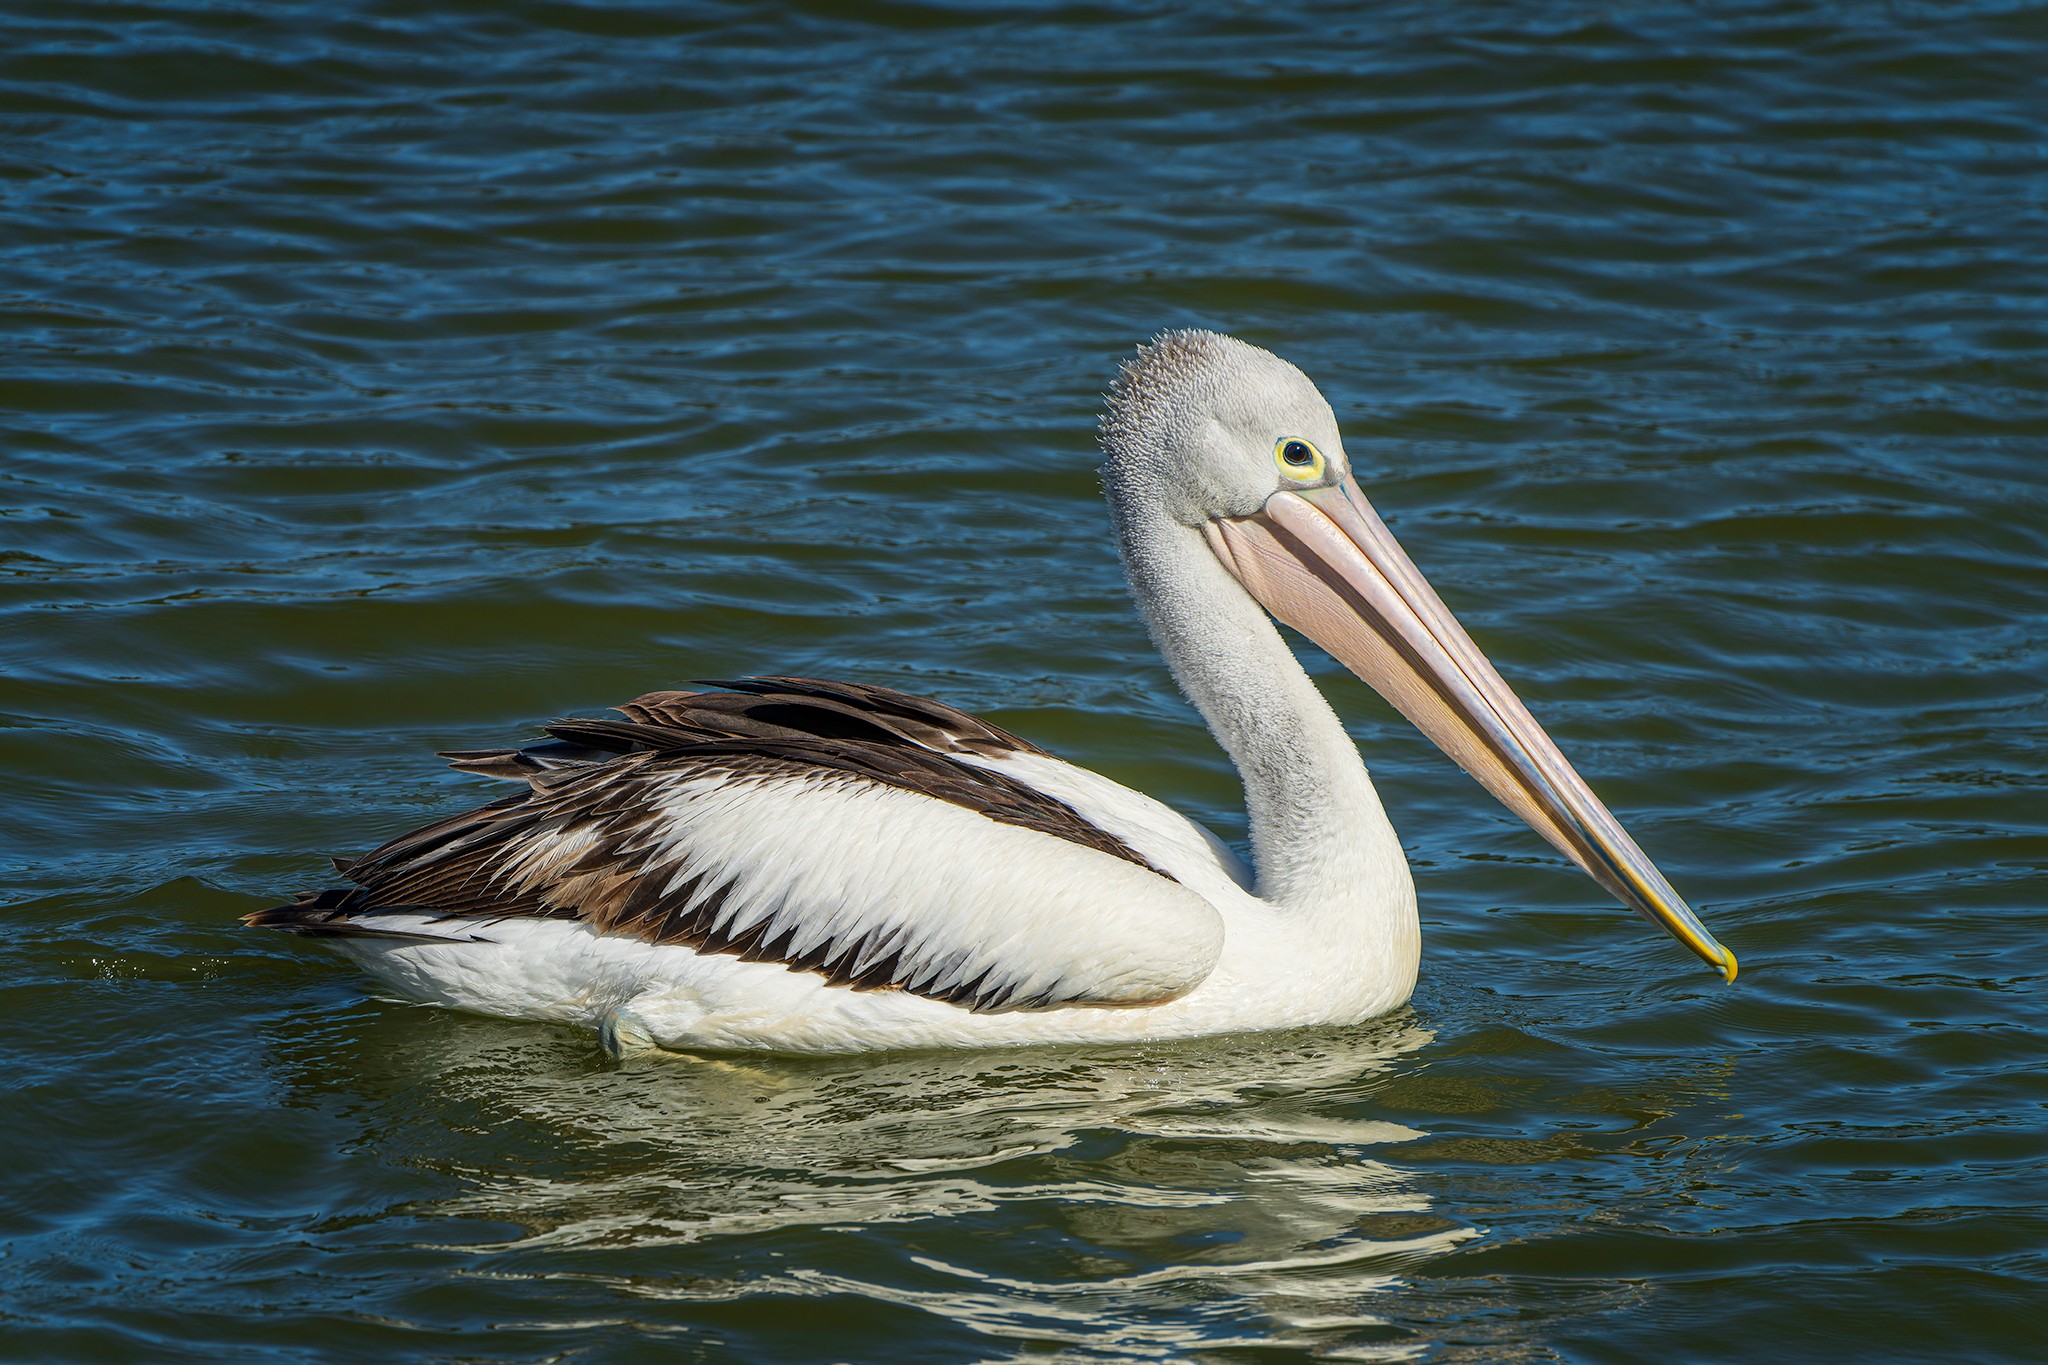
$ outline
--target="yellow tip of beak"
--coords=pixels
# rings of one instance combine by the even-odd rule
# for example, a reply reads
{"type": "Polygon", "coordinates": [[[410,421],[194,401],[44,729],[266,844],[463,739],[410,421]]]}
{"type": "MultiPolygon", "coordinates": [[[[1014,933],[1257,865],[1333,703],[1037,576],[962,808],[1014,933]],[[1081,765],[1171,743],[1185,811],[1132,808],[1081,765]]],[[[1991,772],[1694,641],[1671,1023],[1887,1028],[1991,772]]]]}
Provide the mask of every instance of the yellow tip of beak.
{"type": "Polygon", "coordinates": [[[1722,952],[1723,958],[1722,969],[1725,982],[1732,983],[1736,978],[1738,970],[1737,958],[1723,946],[1722,952]]]}

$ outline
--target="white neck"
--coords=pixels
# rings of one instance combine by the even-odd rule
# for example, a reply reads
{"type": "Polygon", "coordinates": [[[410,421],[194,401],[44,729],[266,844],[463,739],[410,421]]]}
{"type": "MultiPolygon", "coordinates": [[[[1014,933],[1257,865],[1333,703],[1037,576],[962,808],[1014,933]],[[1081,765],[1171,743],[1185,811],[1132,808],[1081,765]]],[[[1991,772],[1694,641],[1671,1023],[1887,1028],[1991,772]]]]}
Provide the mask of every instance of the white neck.
{"type": "Polygon", "coordinates": [[[1412,966],[1420,946],[1412,883],[1401,848],[1355,746],[1266,613],[1215,558],[1198,530],[1178,524],[1147,507],[1120,507],[1121,546],[1134,595],[1168,666],[1235,763],[1244,783],[1259,897],[1277,909],[1313,917],[1373,942],[1379,951],[1412,966]]]}

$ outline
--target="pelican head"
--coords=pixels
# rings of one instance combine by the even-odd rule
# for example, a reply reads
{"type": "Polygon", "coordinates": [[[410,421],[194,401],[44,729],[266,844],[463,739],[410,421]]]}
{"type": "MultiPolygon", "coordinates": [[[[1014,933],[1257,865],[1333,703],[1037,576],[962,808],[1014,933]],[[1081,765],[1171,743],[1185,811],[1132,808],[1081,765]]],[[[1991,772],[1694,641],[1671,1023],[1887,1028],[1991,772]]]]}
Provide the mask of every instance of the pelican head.
{"type": "Polygon", "coordinates": [[[1121,522],[1137,507],[1198,532],[1218,561],[1262,608],[1314,641],[1395,707],[1482,785],[1613,895],[1733,980],[1737,964],[1583,780],[1453,617],[1390,533],[1355,480],[1330,406],[1304,373],[1265,350],[1208,331],[1163,333],[1126,365],[1109,396],[1103,427],[1106,487],[1121,522]]]}

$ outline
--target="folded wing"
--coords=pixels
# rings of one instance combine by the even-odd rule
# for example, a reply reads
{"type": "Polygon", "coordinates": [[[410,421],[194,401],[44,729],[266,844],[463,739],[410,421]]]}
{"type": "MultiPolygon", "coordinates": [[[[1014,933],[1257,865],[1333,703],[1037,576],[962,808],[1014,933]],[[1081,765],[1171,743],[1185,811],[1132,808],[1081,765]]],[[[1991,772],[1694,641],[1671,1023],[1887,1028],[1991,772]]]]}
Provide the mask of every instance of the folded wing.
{"type": "Polygon", "coordinates": [[[829,685],[775,678],[755,692],[653,694],[621,709],[630,719],[562,721],[543,746],[453,756],[458,767],[527,779],[527,791],[416,831],[339,868],[353,884],[248,917],[251,923],[312,935],[488,939],[492,924],[515,916],[580,920],[596,931],[813,972],[837,988],[902,990],[979,1011],[1160,1003],[1184,993],[1206,976],[1221,948],[1222,920],[1208,903],[1062,801],[967,758],[1037,749],[950,708],[869,688],[856,709],[829,685]]]}

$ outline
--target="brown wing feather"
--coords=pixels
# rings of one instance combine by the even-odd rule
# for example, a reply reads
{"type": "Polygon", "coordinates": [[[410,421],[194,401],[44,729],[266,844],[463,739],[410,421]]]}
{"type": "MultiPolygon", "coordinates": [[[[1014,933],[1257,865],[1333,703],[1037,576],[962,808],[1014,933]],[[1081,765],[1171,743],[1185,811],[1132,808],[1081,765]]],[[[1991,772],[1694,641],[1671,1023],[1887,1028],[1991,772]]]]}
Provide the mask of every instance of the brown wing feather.
{"type": "MultiPolygon", "coordinates": [[[[711,681],[705,685],[726,689],[725,695],[751,696],[777,724],[832,724],[826,717],[853,717],[893,734],[904,741],[944,753],[973,753],[991,758],[1006,753],[1046,754],[1045,750],[1001,728],[936,700],[873,685],[785,676],[711,681]]],[[[708,699],[721,694],[679,694],[655,693],[628,706],[676,695],[708,699]]],[[[810,733],[827,734],[823,727],[810,733]]]]}
{"type": "Polygon", "coordinates": [[[649,693],[618,706],[627,723],[577,720],[548,727],[554,740],[516,748],[445,752],[452,767],[481,775],[546,783],[565,770],[582,768],[646,746],[644,741],[658,732],[669,740],[854,741],[945,754],[993,757],[1016,753],[1044,755],[1046,751],[1005,730],[935,700],[882,687],[795,677],[767,677],[707,682],[715,691],[667,690],[649,693]]]}
{"type": "MultiPolygon", "coordinates": [[[[686,862],[650,863],[649,850],[660,843],[658,789],[694,775],[763,782],[790,780],[893,786],[1096,850],[1166,876],[1130,846],[1054,798],[1014,780],[891,734],[883,740],[783,733],[701,738],[712,719],[730,713],[747,725],[773,725],[752,707],[694,705],[695,694],[655,694],[623,708],[634,720],[567,720],[546,728],[557,746],[579,757],[559,768],[534,770],[531,789],[421,828],[337,868],[355,887],[303,894],[296,903],[250,914],[245,922],[313,936],[375,935],[379,915],[423,913],[478,922],[477,936],[488,936],[488,922],[514,916],[581,919],[601,931],[818,972],[832,983],[864,989],[897,987],[981,1010],[1031,1008],[1054,1002],[1015,998],[984,980],[927,991],[904,967],[906,942],[826,942],[799,953],[794,926],[777,939],[768,937],[767,922],[730,934],[719,927],[727,886],[709,885],[686,862]]],[[[975,743],[995,742],[959,727],[975,743]]]]}

